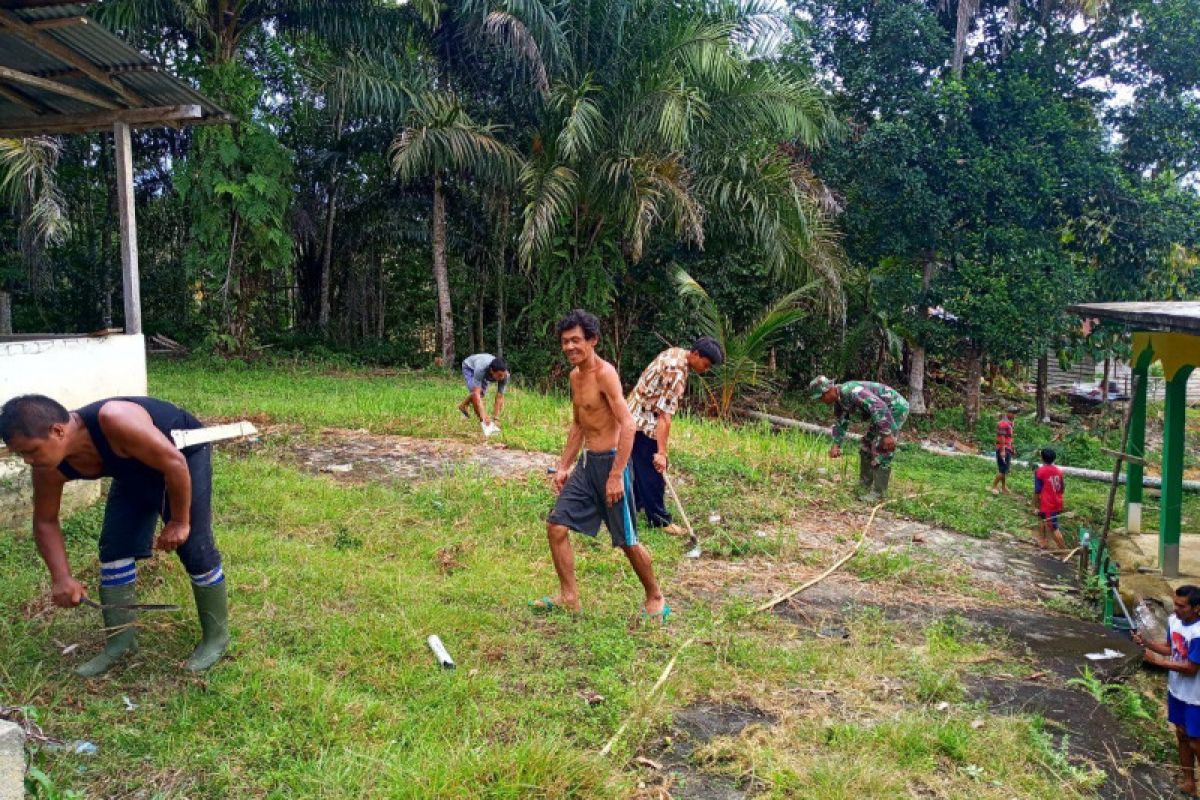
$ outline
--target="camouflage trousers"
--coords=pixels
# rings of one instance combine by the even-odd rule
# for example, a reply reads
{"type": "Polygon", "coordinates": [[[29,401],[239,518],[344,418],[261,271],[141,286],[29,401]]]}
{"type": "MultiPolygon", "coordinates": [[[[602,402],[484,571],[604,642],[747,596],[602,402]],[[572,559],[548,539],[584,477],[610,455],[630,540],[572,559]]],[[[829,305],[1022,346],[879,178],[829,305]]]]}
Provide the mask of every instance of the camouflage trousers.
{"type": "Polygon", "coordinates": [[[909,411],[908,402],[899,399],[892,407],[892,415],[895,426],[895,430],[873,424],[868,429],[863,436],[860,446],[860,458],[870,463],[874,467],[889,468],[894,456],[894,451],[883,451],[882,442],[886,436],[891,435],[898,439],[899,432],[907,418],[909,411]]]}

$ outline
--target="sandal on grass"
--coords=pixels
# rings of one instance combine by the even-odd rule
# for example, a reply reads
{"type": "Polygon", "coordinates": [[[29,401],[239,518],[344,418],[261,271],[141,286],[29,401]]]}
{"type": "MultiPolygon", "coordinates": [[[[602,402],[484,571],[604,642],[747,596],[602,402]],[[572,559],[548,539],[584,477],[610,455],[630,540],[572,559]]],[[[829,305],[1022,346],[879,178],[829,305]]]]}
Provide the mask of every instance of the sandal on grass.
{"type": "Polygon", "coordinates": [[[529,601],[528,605],[533,613],[539,613],[546,614],[558,611],[566,611],[565,607],[561,606],[554,602],[552,598],[548,596],[544,596],[538,600],[529,601]]]}
{"type": "Polygon", "coordinates": [[[643,608],[642,613],[643,617],[646,618],[660,621],[664,625],[666,624],[670,616],[671,612],[670,606],[665,604],[661,612],[652,613],[643,608]]]}

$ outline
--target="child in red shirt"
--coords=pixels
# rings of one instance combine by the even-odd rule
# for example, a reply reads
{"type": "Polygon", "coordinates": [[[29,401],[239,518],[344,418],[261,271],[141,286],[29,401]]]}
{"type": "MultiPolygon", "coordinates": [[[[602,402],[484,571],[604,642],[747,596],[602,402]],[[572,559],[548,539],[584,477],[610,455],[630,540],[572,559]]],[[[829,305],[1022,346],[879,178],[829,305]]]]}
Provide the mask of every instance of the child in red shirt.
{"type": "Polygon", "coordinates": [[[1059,529],[1059,516],[1063,510],[1063,496],[1064,490],[1063,473],[1054,463],[1057,455],[1053,449],[1046,448],[1041,451],[1043,465],[1035,471],[1034,486],[1035,503],[1039,518],[1038,545],[1042,548],[1048,547],[1047,536],[1052,531],[1056,546],[1065,550],[1067,546],[1059,529]]]}
{"type": "Polygon", "coordinates": [[[1013,445],[1013,430],[1014,410],[1010,408],[1001,414],[997,427],[995,454],[998,472],[993,480],[991,491],[994,495],[1002,491],[1006,494],[1011,494],[1006,485],[1007,475],[1010,471],[1012,459],[1015,452],[1013,445]]]}

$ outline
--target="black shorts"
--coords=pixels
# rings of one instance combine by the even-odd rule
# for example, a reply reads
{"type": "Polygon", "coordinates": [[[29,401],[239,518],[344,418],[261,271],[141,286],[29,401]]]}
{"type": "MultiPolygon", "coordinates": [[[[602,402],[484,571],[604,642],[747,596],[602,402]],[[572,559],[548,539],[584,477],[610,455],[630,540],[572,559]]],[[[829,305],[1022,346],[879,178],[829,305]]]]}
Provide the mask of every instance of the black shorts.
{"type": "Polygon", "coordinates": [[[589,536],[597,536],[602,523],[607,526],[613,547],[630,547],[638,544],[634,498],[631,472],[627,463],[623,474],[624,494],[618,502],[609,507],[606,497],[606,484],[617,452],[613,450],[600,452],[588,451],[580,458],[563,487],[548,518],[548,522],[566,527],[589,536]]]}
{"type": "MultiPolygon", "coordinates": [[[[154,537],[159,519],[170,521],[170,510],[165,490],[162,485],[146,486],[127,481],[113,480],[109,491],[99,543],[100,561],[104,563],[130,558],[143,559],[151,556],[154,537]]],[[[186,456],[192,484],[189,537],[176,553],[189,575],[202,575],[222,564],[213,536],[211,507],[212,489],[211,445],[202,445],[186,456]]]]}
{"type": "Polygon", "coordinates": [[[1007,475],[1010,471],[1012,460],[1012,455],[1011,451],[1006,451],[996,450],[995,456],[998,470],[1001,475],[1007,475]]]}
{"type": "Polygon", "coordinates": [[[1055,531],[1059,531],[1059,514],[1062,512],[1043,512],[1039,511],[1038,514],[1039,518],[1049,523],[1050,528],[1055,531]]]}

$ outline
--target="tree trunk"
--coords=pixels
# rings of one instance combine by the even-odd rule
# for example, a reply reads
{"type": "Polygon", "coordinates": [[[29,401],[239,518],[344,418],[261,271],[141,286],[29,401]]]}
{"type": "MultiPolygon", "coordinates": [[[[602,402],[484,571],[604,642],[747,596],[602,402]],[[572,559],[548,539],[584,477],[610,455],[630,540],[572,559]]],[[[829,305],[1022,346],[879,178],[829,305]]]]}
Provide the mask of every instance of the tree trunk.
{"type": "MultiPolygon", "coordinates": [[[[340,185],[339,158],[335,155],[330,168],[331,176],[330,181],[328,209],[322,247],[322,260],[320,278],[320,293],[318,319],[318,327],[323,335],[327,335],[330,317],[331,273],[332,251],[340,185]]],[[[339,104],[334,127],[334,147],[338,147],[344,123],[344,108],[339,104]]]]}
{"type": "Polygon", "coordinates": [[[972,343],[967,350],[967,361],[965,395],[964,418],[967,434],[970,435],[974,430],[979,418],[982,371],[983,362],[981,349],[972,343]]]}
{"type": "Polygon", "coordinates": [[[455,365],[454,329],[446,255],[445,200],[440,176],[434,176],[432,227],[433,268],[438,298],[438,311],[441,341],[441,352],[444,368],[453,369],[455,365]]]}
{"type": "Polygon", "coordinates": [[[952,71],[955,78],[961,78],[964,64],[966,42],[981,0],[958,0],[956,26],[955,44],[952,59],[952,71]]]}
{"type": "Polygon", "coordinates": [[[507,255],[504,253],[498,266],[497,273],[497,283],[496,287],[497,295],[496,320],[496,355],[503,356],[504,351],[504,325],[506,312],[505,307],[505,270],[507,255]]]}
{"type": "MultiPolygon", "coordinates": [[[[908,399],[910,406],[910,414],[923,416],[928,414],[924,396],[924,383],[926,368],[926,348],[918,342],[913,342],[911,347],[908,394],[908,399]]],[[[922,307],[920,312],[922,317],[928,317],[928,308],[927,295],[930,288],[933,274],[934,262],[932,256],[928,256],[923,260],[922,269],[922,307]]]]}
{"type": "Polygon", "coordinates": [[[1103,364],[1103,375],[1101,387],[1101,402],[1102,408],[1107,407],[1109,397],[1108,386],[1110,378],[1111,358],[1105,357],[1103,364]]]}
{"type": "Polygon", "coordinates": [[[12,309],[11,304],[11,293],[0,289],[0,335],[13,335],[12,309]]]}
{"type": "Polygon", "coordinates": [[[320,276],[320,289],[318,319],[318,327],[323,335],[327,335],[329,326],[331,310],[331,273],[332,253],[339,188],[339,181],[334,177],[330,190],[330,196],[322,247],[322,258],[320,276]]]}
{"type": "Polygon", "coordinates": [[[1050,421],[1048,409],[1048,355],[1044,351],[1039,357],[1037,363],[1036,390],[1036,413],[1038,422],[1047,425],[1050,421]]]}
{"type": "Polygon", "coordinates": [[[485,342],[484,311],[484,306],[485,296],[484,285],[481,281],[477,294],[476,311],[477,311],[476,324],[476,336],[478,343],[478,348],[477,352],[485,352],[487,349],[485,342]]]}

